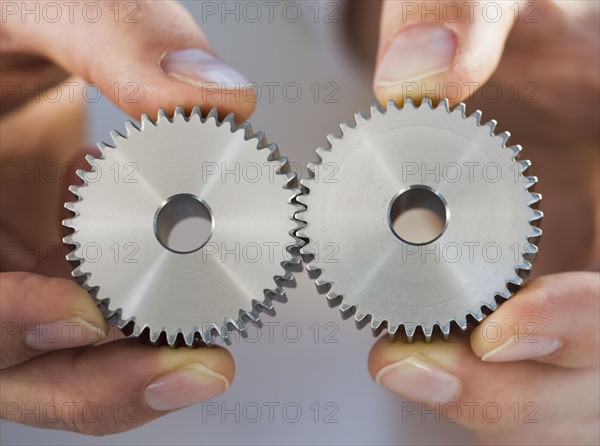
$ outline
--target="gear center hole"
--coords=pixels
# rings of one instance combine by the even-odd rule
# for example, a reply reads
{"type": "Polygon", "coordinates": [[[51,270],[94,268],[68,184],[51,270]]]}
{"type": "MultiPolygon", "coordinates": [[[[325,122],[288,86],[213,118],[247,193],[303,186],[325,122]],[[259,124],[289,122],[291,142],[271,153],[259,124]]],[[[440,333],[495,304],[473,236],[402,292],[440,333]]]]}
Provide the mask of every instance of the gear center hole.
{"type": "Polygon", "coordinates": [[[201,198],[191,194],[177,194],[164,201],[159,207],[154,218],[154,231],[157,239],[161,245],[172,252],[184,254],[196,251],[203,247],[211,237],[214,222],[210,208],[201,198]]]}
{"type": "Polygon", "coordinates": [[[391,230],[396,237],[406,243],[413,245],[424,245],[434,242],[443,234],[446,228],[449,214],[446,201],[439,192],[428,186],[422,185],[414,185],[402,191],[391,201],[388,213],[388,222],[391,230]]]}

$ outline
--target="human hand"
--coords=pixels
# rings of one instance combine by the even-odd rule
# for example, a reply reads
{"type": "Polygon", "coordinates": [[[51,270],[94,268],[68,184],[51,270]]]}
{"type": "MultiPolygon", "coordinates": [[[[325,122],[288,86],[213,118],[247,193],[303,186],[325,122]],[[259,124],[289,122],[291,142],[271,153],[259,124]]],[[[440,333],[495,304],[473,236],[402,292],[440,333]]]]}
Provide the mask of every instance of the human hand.
{"type": "Polygon", "coordinates": [[[64,259],[61,219],[66,217],[62,203],[74,200],[65,190],[77,178],[72,174],[77,167],[84,167],[83,157],[86,98],[95,97],[88,87],[92,84],[136,120],[142,112],[155,113],[160,106],[170,110],[181,104],[188,110],[198,103],[206,110],[217,106],[223,115],[235,111],[237,120],[245,120],[254,109],[253,93],[246,80],[214,55],[207,41],[185,9],[174,2],[101,2],[77,3],[73,8],[54,2],[3,2],[0,47],[2,82],[2,113],[0,121],[2,168],[0,232],[2,245],[2,272],[0,276],[0,312],[1,334],[0,375],[1,417],[41,427],[67,429],[89,434],[107,434],[131,429],[180,407],[210,399],[227,389],[233,378],[235,366],[230,353],[221,348],[180,349],[158,348],[123,339],[116,331],[112,331],[89,295],[68,278],[72,268],[64,259]],[[55,22],[57,4],[62,17],[55,22]],[[40,20],[35,20],[36,7],[40,20]]]}
{"type": "Polygon", "coordinates": [[[486,4],[469,2],[451,4],[462,5],[461,20],[455,21],[454,10],[450,22],[444,14],[444,4],[435,2],[391,2],[384,2],[374,89],[380,102],[427,95],[437,99],[449,95],[452,103],[465,101],[468,109],[482,108],[484,120],[498,119],[497,131],[511,130],[511,142],[523,144],[525,157],[534,161],[530,173],[541,177],[537,189],[544,197],[541,206],[544,212],[542,245],[533,272],[538,276],[478,326],[469,338],[452,342],[416,343],[408,345],[382,338],[375,345],[368,360],[371,374],[380,385],[425,405],[403,407],[419,416],[430,407],[475,431],[482,442],[498,444],[599,443],[598,357],[600,281],[598,271],[598,156],[599,113],[598,108],[598,5],[586,2],[491,3],[502,8],[500,19],[494,24],[482,12],[486,4]],[[589,270],[597,272],[561,272],[589,270]]]}
{"type": "Polygon", "coordinates": [[[598,294],[599,278],[596,272],[572,272],[545,276],[536,279],[487,318],[467,337],[448,342],[406,344],[383,337],[374,346],[369,357],[369,369],[374,381],[390,390],[425,405],[403,405],[404,417],[421,419],[426,410],[434,409],[449,419],[473,430],[484,444],[596,444],[598,439],[599,393],[599,341],[598,332],[600,305],[598,294]]]}

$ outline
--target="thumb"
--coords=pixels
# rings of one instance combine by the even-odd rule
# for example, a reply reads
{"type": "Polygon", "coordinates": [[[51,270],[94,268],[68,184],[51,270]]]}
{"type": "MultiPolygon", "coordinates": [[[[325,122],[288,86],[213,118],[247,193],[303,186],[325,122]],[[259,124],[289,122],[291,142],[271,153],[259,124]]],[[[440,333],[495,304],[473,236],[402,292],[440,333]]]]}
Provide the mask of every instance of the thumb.
{"type": "Polygon", "coordinates": [[[470,95],[489,78],[496,68],[501,57],[506,39],[513,24],[515,3],[501,2],[439,2],[435,1],[413,2],[387,0],[383,5],[381,18],[380,37],[374,86],[376,97],[382,104],[391,99],[402,101],[408,96],[417,99],[427,96],[438,101],[446,96],[453,103],[460,102],[470,95]]]}
{"type": "Polygon", "coordinates": [[[67,71],[80,76],[87,82],[94,82],[104,95],[136,119],[142,112],[155,113],[161,107],[173,109],[178,104],[189,110],[195,105],[201,105],[203,109],[218,107],[221,114],[236,113],[236,119],[245,119],[253,112],[256,97],[254,89],[243,76],[216,56],[204,35],[186,9],[176,2],[86,2],[70,5],[44,1],[36,3],[35,8],[15,2],[3,8],[3,20],[1,54],[33,53],[46,57],[67,71]]]}

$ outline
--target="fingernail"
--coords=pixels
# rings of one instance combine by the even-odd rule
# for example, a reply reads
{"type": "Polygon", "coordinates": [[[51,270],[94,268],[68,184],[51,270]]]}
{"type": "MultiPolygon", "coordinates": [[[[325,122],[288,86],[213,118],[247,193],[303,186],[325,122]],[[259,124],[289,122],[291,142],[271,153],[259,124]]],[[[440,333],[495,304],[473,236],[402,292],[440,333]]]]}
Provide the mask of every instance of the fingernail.
{"type": "Polygon", "coordinates": [[[212,399],[227,390],[229,386],[229,382],[224,376],[209,369],[201,364],[193,364],[162,375],[147,386],[144,397],[147,405],[155,411],[167,411],[174,410],[212,399]]]}
{"type": "Polygon", "coordinates": [[[96,325],[80,318],[72,318],[66,320],[36,325],[33,329],[26,331],[24,341],[25,345],[34,350],[40,350],[40,351],[70,348],[92,344],[101,341],[106,337],[107,333],[96,325]]]}
{"type": "Polygon", "coordinates": [[[184,49],[172,52],[163,57],[161,63],[161,67],[164,72],[180,80],[202,87],[207,83],[216,84],[216,88],[233,89],[238,89],[246,87],[249,82],[245,77],[210,53],[200,49],[184,49]]]}
{"type": "Polygon", "coordinates": [[[380,370],[375,379],[376,382],[391,391],[402,395],[410,400],[419,401],[431,404],[442,404],[452,402],[458,397],[460,390],[460,381],[445,370],[415,355],[411,355],[401,361],[389,365],[380,370]]]}
{"type": "Polygon", "coordinates": [[[379,65],[375,79],[377,85],[384,87],[427,78],[446,71],[451,67],[456,51],[456,38],[453,32],[441,25],[417,25],[402,31],[396,36],[387,49],[385,54],[379,65]]]}
{"type": "Polygon", "coordinates": [[[557,351],[561,346],[561,342],[557,339],[541,335],[519,335],[517,334],[500,346],[493,350],[483,355],[481,359],[484,361],[497,362],[503,362],[516,361],[540,358],[551,354],[557,351]]]}

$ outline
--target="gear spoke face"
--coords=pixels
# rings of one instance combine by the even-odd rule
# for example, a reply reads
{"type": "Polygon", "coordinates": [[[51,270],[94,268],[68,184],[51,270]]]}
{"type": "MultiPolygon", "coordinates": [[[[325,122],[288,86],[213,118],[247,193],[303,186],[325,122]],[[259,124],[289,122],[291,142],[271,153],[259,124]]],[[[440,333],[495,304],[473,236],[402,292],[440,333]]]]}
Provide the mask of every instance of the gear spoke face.
{"type": "Polygon", "coordinates": [[[296,234],[309,242],[300,251],[311,261],[306,268],[318,274],[317,286],[326,289],[329,304],[339,305],[343,318],[353,315],[359,328],[369,323],[375,335],[385,328],[391,336],[398,335],[411,342],[418,331],[429,341],[436,332],[448,338],[452,326],[465,331],[469,322],[479,322],[520,286],[531,268],[541,231],[537,226],[543,215],[536,207],[542,196],[529,191],[538,179],[524,174],[531,162],[518,160],[520,146],[507,147],[508,133],[494,134],[495,121],[480,123],[480,111],[466,117],[464,103],[450,110],[447,100],[435,107],[427,97],[418,108],[410,99],[400,108],[391,100],[385,112],[373,105],[370,119],[357,113],[355,126],[342,124],[342,135],[329,135],[329,146],[316,149],[320,161],[309,166],[313,177],[302,180],[303,194],[296,199],[306,207],[295,215],[305,225],[296,234]]]}
{"type": "Polygon", "coordinates": [[[232,114],[220,122],[214,109],[205,118],[197,106],[188,116],[180,106],[170,117],[161,109],[156,122],[143,114],[140,127],[127,121],[125,135],[112,131],[113,145],[99,144],[100,156],[87,158],[92,169],[77,171],[84,185],[70,187],[78,200],[64,205],[75,215],[62,223],[73,230],[63,241],[74,246],[67,260],[80,263],[72,273],[95,299],[108,320],[133,335],[146,337],[153,343],[190,346],[214,342],[214,336],[219,335],[228,341],[229,330],[236,329],[245,335],[245,323],[260,324],[259,311],[272,311],[272,299],[285,300],[282,281],[294,279],[288,266],[301,260],[293,253],[300,243],[294,234],[298,227],[293,215],[298,206],[293,198],[299,193],[287,163],[274,144],[268,144],[262,133],[253,134],[248,122],[236,127],[232,114]],[[185,227],[188,237],[184,241],[174,235],[185,227]]]}

